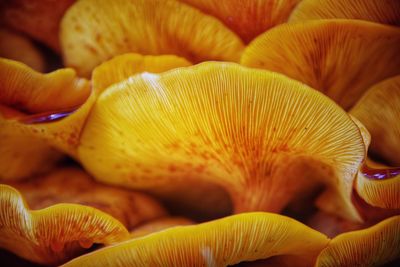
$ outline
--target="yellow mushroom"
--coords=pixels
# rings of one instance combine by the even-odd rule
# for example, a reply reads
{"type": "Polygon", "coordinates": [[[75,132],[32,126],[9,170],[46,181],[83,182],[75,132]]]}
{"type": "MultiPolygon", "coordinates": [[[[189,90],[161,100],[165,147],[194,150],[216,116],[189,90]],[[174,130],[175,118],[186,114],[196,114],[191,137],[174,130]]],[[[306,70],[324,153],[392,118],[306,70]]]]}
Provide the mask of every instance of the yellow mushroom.
{"type": "Polygon", "coordinates": [[[4,28],[0,28],[0,57],[2,57],[22,62],[26,64],[32,68],[38,71],[45,71],[45,63],[43,57],[41,53],[33,43],[26,37],[8,29],[4,28]]]}
{"type": "Polygon", "coordinates": [[[345,267],[356,266],[361,266],[365,267],[374,266],[383,266],[384,264],[400,258],[400,216],[394,216],[383,221],[369,228],[361,230],[346,233],[339,235],[330,241],[328,246],[319,254],[315,267],[334,267],[341,266],[345,267]]]}
{"type": "Polygon", "coordinates": [[[144,236],[153,233],[157,232],[177,226],[190,225],[194,224],[195,223],[191,220],[184,217],[161,217],[163,218],[156,219],[145,223],[141,225],[136,227],[131,231],[130,230],[130,235],[132,238],[136,238],[144,236]]]}
{"type": "Polygon", "coordinates": [[[309,266],[314,263],[316,255],[327,245],[329,240],[326,236],[288,217],[270,213],[254,212],[256,213],[245,213],[193,226],[182,226],[169,229],[140,238],[134,239],[81,256],[63,265],[67,267],[78,266],[156,266],[225,266],[234,264],[244,261],[252,261],[276,256],[289,257],[296,266],[309,266]]]}
{"type": "Polygon", "coordinates": [[[219,185],[229,192],[236,212],[251,211],[280,211],[297,195],[317,183],[324,183],[327,189],[318,201],[322,208],[353,220],[359,219],[350,201],[353,180],[364,157],[365,148],[359,129],[349,116],[327,97],[298,82],[281,75],[260,70],[250,69],[231,63],[209,62],[190,67],[173,70],[159,75],[147,73],[135,76],[112,86],[100,96],[88,118],[80,140],[78,151],[79,157],[85,168],[99,180],[107,183],[177,196],[188,195],[199,190],[196,184],[201,181],[219,185]]]}
{"type": "Polygon", "coordinates": [[[337,18],[342,19],[355,19],[371,21],[386,24],[400,26],[400,1],[394,0],[317,0],[302,0],[293,11],[289,20],[291,22],[296,22],[317,19],[333,19],[337,18]]]}
{"type": "Polygon", "coordinates": [[[31,209],[42,209],[55,204],[64,203],[78,204],[96,208],[112,216],[120,221],[127,229],[131,229],[142,224],[160,217],[165,216],[166,212],[159,203],[149,196],[142,193],[104,185],[96,182],[86,173],[78,168],[70,167],[58,169],[46,175],[38,176],[23,182],[11,183],[8,184],[18,190],[23,196],[31,209]]]}
{"type": "Polygon", "coordinates": [[[291,23],[278,26],[257,37],[244,51],[240,62],[244,65],[279,72],[307,84],[313,88],[322,92],[334,100],[346,110],[350,109],[361,96],[370,86],[387,78],[400,73],[400,55],[398,51],[400,46],[400,29],[398,28],[370,22],[354,20],[342,20],[315,20],[302,23],[291,23]]]}
{"type": "Polygon", "coordinates": [[[173,54],[184,57],[191,62],[210,60],[238,61],[244,45],[239,38],[219,21],[185,4],[172,0],[119,0],[113,1],[83,0],[77,2],[67,11],[61,23],[61,41],[65,64],[72,67],[76,68],[79,74],[88,76],[93,68],[112,57],[124,53],[133,52],[148,55],[173,54]]]}
{"type": "Polygon", "coordinates": [[[216,17],[221,20],[224,24],[241,37],[244,42],[248,43],[258,35],[279,24],[286,22],[293,9],[302,0],[255,0],[251,1],[235,0],[179,0],[189,4],[201,10],[206,13],[216,17]]]}
{"type": "Polygon", "coordinates": [[[48,265],[60,264],[80,254],[94,243],[111,244],[128,238],[129,234],[127,230],[120,222],[109,215],[94,208],[75,204],[58,204],[39,210],[30,210],[27,204],[18,191],[7,185],[0,185],[0,247],[10,251],[25,259],[38,263],[48,265]]]}
{"type": "Polygon", "coordinates": [[[59,37],[59,27],[60,21],[65,12],[76,0],[42,0],[38,1],[24,0],[14,0],[12,1],[3,1],[0,11],[0,21],[12,28],[18,31],[25,33],[31,37],[47,45],[55,51],[59,52],[60,48],[59,37]]]}

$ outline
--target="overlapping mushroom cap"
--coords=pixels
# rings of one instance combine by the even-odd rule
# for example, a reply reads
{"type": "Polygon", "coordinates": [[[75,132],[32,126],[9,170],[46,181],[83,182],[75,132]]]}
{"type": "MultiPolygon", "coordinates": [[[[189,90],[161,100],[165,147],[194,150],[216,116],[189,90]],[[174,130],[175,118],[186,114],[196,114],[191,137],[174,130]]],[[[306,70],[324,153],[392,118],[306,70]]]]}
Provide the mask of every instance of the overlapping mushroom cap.
{"type": "Polygon", "coordinates": [[[317,19],[334,19],[338,18],[343,19],[356,19],[377,22],[384,24],[395,25],[400,26],[400,2],[395,0],[319,0],[302,0],[293,11],[289,20],[291,22],[296,22],[317,19]]]}
{"type": "Polygon", "coordinates": [[[212,15],[221,20],[224,24],[241,37],[244,42],[248,43],[258,35],[279,24],[286,22],[293,9],[301,0],[255,0],[251,1],[235,0],[179,0],[198,8],[208,14],[212,15]]]}
{"type": "Polygon", "coordinates": [[[61,38],[62,48],[66,65],[76,68],[81,75],[88,76],[93,68],[109,58],[124,53],[133,52],[148,55],[173,54],[184,57],[192,62],[196,62],[208,60],[215,60],[238,61],[240,57],[243,47],[241,40],[218,20],[199,11],[185,4],[172,0],[136,0],[126,1],[122,0],[112,1],[83,0],[76,3],[68,10],[61,23],[61,38]]]}
{"type": "Polygon", "coordinates": [[[185,226],[169,229],[140,238],[131,240],[99,250],[72,260],[63,266],[160,266],[226,266],[245,261],[252,261],[277,256],[289,256],[290,260],[298,266],[309,266],[314,262],[317,255],[328,244],[328,238],[322,234],[290,218],[275,214],[261,213],[245,213],[193,226],[185,226]]]}
{"type": "Polygon", "coordinates": [[[363,141],[357,126],[346,113],[326,97],[304,85],[280,75],[260,70],[249,69],[235,64],[210,62],[191,67],[174,70],[158,75],[146,73],[132,77],[111,87],[101,95],[92,110],[82,135],[78,151],[81,162],[97,179],[112,184],[155,191],[174,192],[185,190],[196,192],[196,180],[219,184],[230,193],[236,212],[258,210],[278,211],[285,207],[296,194],[309,187],[323,182],[328,188],[319,203],[326,209],[351,219],[359,218],[349,200],[351,194],[352,182],[365,153],[363,141]]]}
{"type": "Polygon", "coordinates": [[[373,84],[400,73],[400,55],[397,50],[400,45],[400,29],[398,28],[370,22],[353,20],[316,20],[302,23],[290,23],[276,27],[256,38],[245,50],[241,59],[241,63],[247,66],[266,69],[282,73],[290,77],[305,83],[315,89],[319,90],[337,102],[345,109],[350,109],[366,90],[373,84]]]}

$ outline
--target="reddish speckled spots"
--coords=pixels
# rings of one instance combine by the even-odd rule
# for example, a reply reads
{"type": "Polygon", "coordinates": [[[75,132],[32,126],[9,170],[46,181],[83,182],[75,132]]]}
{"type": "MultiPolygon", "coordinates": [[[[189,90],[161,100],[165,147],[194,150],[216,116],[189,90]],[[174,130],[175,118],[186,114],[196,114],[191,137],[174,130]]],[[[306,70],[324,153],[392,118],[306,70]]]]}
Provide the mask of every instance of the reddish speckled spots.
{"type": "Polygon", "coordinates": [[[61,252],[64,248],[64,243],[55,240],[51,242],[50,245],[51,250],[58,253],[59,252],[61,252]]]}
{"type": "Polygon", "coordinates": [[[91,247],[93,245],[93,241],[92,241],[88,239],[82,239],[78,241],[80,246],[83,248],[87,249],[91,247]]]}
{"type": "Polygon", "coordinates": [[[174,172],[178,171],[177,170],[177,167],[176,166],[171,164],[171,165],[168,166],[168,170],[173,173],[174,172]]]}

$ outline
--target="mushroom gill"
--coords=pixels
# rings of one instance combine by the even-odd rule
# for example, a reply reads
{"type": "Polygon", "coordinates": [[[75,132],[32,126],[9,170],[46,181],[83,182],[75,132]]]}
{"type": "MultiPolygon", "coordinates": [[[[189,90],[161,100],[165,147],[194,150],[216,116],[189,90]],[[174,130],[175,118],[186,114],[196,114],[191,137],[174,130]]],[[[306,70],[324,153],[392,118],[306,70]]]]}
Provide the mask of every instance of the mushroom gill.
{"type": "Polygon", "coordinates": [[[329,241],[326,236],[288,217],[270,213],[255,212],[236,215],[192,226],[179,226],[139,238],[123,242],[114,246],[110,246],[74,259],[64,265],[64,267],[81,266],[163,266],[225,266],[234,264],[244,261],[252,261],[280,255],[283,257],[287,255],[300,266],[309,266],[314,262],[316,257],[329,241]]]}
{"type": "Polygon", "coordinates": [[[251,69],[232,63],[208,62],[191,67],[175,69],[158,75],[146,73],[132,77],[107,89],[98,99],[89,116],[81,137],[78,152],[82,164],[97,179],[107,183],[150,191],[164,192],[174,196],[196,192],[198,181],[216,184],[228,191],[233,202],[235,212],[252,211],[280,211],[297,195],[309,187],[319,183],[326,184],[326,189],[318,202],[322,208],[352,220],[359,219],[350,199],[353,180],[364,157],[365,147],[358,127],[344,111],[324,95],[282,75],[261,70],[251,69]]]}
{"type": "Polygon", "coordinates": [[[147,222],[134,228],[130,233],[131,238],[136,238],[148,235],[149,234],[157,232],[174,227],[178,226],[191,225],[195,223],[191,220],[187,218],[183,217],[174,217],[170,216],[168,217],[164,217],[147,222]]]}
{"type": "Polygon", "coordinates": [[[35,177],[26,181],[8,184],[16,189],[21,193],[31,209],[42,209],[55,204],[62,203],[78,204],[92,207],[100,210],[112,216],[119,221],[129,230],[144,223],[157,219],[166,215],[164,208],[154,199],[142,193],[115,187],[107,186],[94,181],[89,175],[79,168],[73,167],[65,167],[51,172],[48,174],[35,177]]]}
{"type": "Polygon", "coordinates": [[[346,110],[350,109],[361,96],[370,86],[387,78],[400,73],[400,56],[398,52],[400,45],[400,28],[365,21],[351,20],[339,20],[314,20],[301,23],[291,23],[278,26],[257,37],[243,52],[241,63],[246,66],[261,68],[282,73],[290,77],[305,83],[330,97],[346,110]]]}
{"type": "Polygon", "coordinates": [[[77,2],[68,10],[61,23],[61,41],[65,64],[72,67],[76,68],[81,75],[88,76],[93,68],[109,58],[124,53],[133,52],[148,55],[173,54],[184,57],[191,62],[196,62],[208,60],[238,61],[243,49],[243,44],[239,38],[214,17],[205,14],[192,7],[178,1],[170,0],[133,0],[129,1],[119,0],[113,1],[83,0],[77,2]]]}
{"type": "Polygon", "coordinates": [[[384,24],[400,26],[400,1],[394,0],[326,0],[302,0],[293,11],[289,19],[290,22],[296,22],[317,19],[356,19],[376,22],[384,24]]]}
{"type": "Polygon", "coordinates": [[[38,1],[24,0],[14,0],[12,1],[2,1],[0,11],[0,22],[2,22],[8,26],[18,31],[22,32],[53,49],[54,51],[59,52],[60,48],[59,35],[59,24],[65,12],[76,0],[42,0],[38,1]]]}
{"type": "Polygon", "coordinates": [[[7,58],[13,60],[19,61],[25,64],[38,71],[44,71],[45,67],[45,63],[43,57],[41,53],[31,40],[28,39],[28,38],[9,29],[0,27],[0,57],[7,58]]]}
{"type": "Polygon", "coordinates": [[[8,250],[23,258],[40,264],[49,265],[59,264],[78,255],[93,243],[111,244],[128,238],[129,234],[127,230],[119,221],[107,214],[94,208],[75,204],[59,204],[38,210],[30,210],[25,201],[18,191],[7,185],[0,185],[0,247],[8,250]]]}
{"type": "Polygon", "coordinates": [[[369,228],[361,230],[344,233],[337,236],[329,242],[329,244],[319,255],[315,266],[318,267],[355,266],[361,266],[365,267],[374,266],[383,266],[384,264],[400,258],[400,216],[394,216],[383,221],[369,228]]]}
{"type": "Polygon", "coordinates": [[[293,9],[302,0],[256,0],[252,1],[234,0],[179,0],[197,8],[208,14],[216,17],[224,23],[229,28],[241,37],[244,42],[248,43],[258,35],[279,24],[286,22],[293,9]]]}

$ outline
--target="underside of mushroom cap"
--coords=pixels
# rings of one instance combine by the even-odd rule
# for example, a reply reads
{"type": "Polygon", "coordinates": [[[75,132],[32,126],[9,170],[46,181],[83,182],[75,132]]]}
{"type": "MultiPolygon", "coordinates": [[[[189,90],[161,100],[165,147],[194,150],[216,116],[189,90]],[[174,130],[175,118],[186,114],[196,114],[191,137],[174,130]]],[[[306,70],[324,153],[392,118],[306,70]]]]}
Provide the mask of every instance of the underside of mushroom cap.
{"type": "Polygon", "coordinates": [[[75,204],[58,204],[39,210],[30,210],[21,195],[12,187],[5,185],[0,185],[0,247],[4,248],[16,254],[21,257],[37,263],[48,265],[59,264],[81,253],[90,244],[96,243],[111,244],[128,238],[129,234],[127,230],[120,222],[109,215],[93,208],[75,204]]]}
{"type": "Polygon", "coordinates": [[[179,0],[189,4],[201,10],[206,13],[216,17],[222,21],[229,28],[240,36],[246,44],[260,34],[277,25],[286,22],[293,9],[302,0],[255,0],[251,1],[235,0],[179,0]]]}
{"type": "Polygon", "coordinates": [[[132,52],[148,55],[173,54],[183,57],[192,62],[211,60],[238,61],[244,47],[240,39],[217,19],[207,15],[192,7],[178,1],[170,0],[137,0],[127,1],[121,0],[113,1],[83,0],[76,3],[68,10],[61,23],[61,39],[65,65],[76,68],[81,75],[88,76],[94,67],[114,56],[125,53],[132,52]]]}
{"type": "Polygon", "coordinates": [[[319,255],[315,266],[318,267],[355,266],[361,266],[365,267],[374,266],[381,266],[396,259],[400,258],[400,216],[394,216],[383,221],[369,228],[361,230],[345,233],[338,236],[331,240],[328,246],[319,255]]]}
{"type": "Polygon", "coordinates": [[[238,263],[242,261],[251,261],[279,255],[287,255],[302,260],[305,266],[309,266],[315,262],[315,256],[328,244],[328,238],[322,234],[288,217],[270,213],[244,213],[197,225],[176,227],[169,229],[140,238],[131,240],[93,252],[75,259],[64,265],[65,267],[78,266],[186,266],[226,266],[238,263]]]}
{"type": "Polygon", "coordinates": [[[246,66],[260,68],[278,72],[302,82],[324,93],[335,101],[346,110],[350,109],[355,103],[370,86],[392,76],[400,73],[400,54],[397,49],[400,45],[400,28],[370,22],[355,20],[339,20],[316,20],[299,23],[291,23],[278,26],[257,37],[243,52],[241,63],[246,66]]]}
{"type": "Polygon", "coordinates": [[[87,120],[78,151],[81,162],[96,178],[107,183],[149,190],[175,190],[175,196],[184,186],[186,191],[196,192],[196,181],[219,184],[230,193],[236,212],[260,210],[279,211],[297,194],[307,187],[319,182],[328,185],[322,207],[354,220],[357,216],[350,202],[352,184],[358,168],[364,157],[365,149],[359,130],[350,117],[333,102],[318,92],[285,76],[260,70],[250,69],[231,63],[209,62],[190,67],[173,70],[159,75],[146,73],[132,77],[111,87],[101,95],[87,120]]]}
{"type": "Polygon", "coordinates": [[[297,22],[318,19],[355,19],[371,21],[386,24],[400,26],[400,2],[395,0],[319,0],[302,0],[293,11],[288,22],[297,22]]]}

